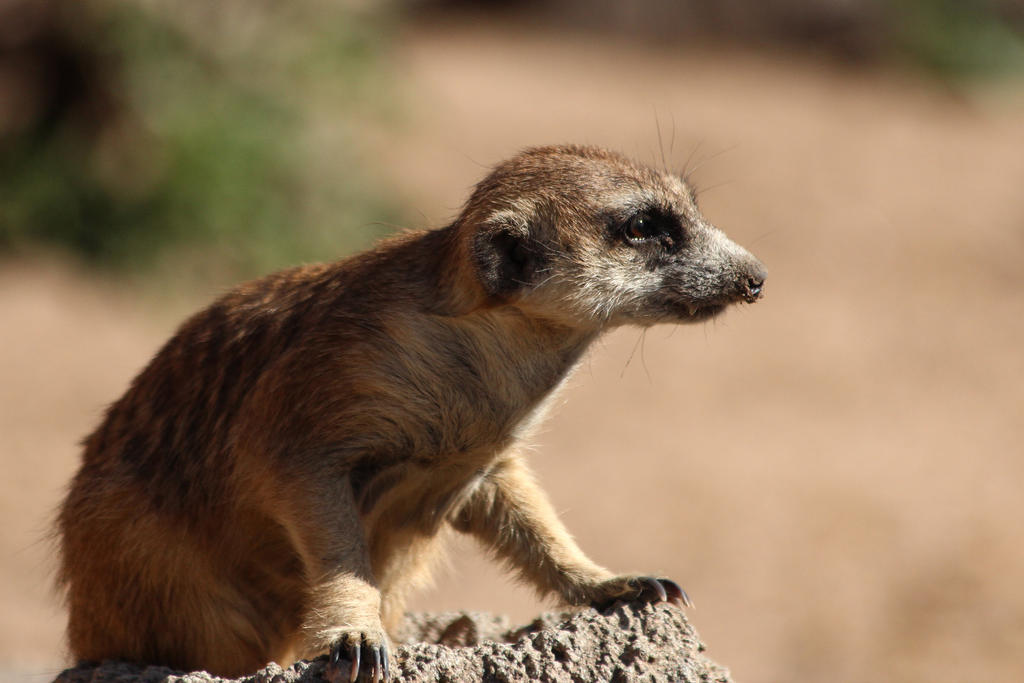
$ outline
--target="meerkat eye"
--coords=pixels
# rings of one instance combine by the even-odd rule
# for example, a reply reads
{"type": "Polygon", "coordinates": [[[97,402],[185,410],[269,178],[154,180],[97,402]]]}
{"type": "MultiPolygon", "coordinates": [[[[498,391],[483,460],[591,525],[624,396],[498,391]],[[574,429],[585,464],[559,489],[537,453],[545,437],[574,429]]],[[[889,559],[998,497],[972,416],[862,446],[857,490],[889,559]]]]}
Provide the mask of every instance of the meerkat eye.
{"type": "Polygon", "coordinates": [[[620,228],[623,239],[628,244],[634,246],[654,241],[666,249],[673,250],[676,246],[680,231],[677,221],[671,217],[645,211],[641,211],[635,214],[624,223],[620,228]]]}
{"type": "Polygon", "coordinates": [[[634,243],[642,242],[657,236],[661,231],[652,216],[644,212],[639,212],[631,217],[623,226],[623,234],[627,241],[634,243]]]}

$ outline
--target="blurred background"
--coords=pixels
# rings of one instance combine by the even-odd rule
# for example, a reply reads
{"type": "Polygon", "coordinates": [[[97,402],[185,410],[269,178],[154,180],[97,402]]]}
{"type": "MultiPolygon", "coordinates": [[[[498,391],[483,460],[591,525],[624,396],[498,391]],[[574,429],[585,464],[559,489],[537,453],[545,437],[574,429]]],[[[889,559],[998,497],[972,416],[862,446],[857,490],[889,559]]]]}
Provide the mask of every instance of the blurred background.
{"type": "MultiPolygon", "coordinates": [[[[698,606],[689,615],[714,657],[742,681],[1016,681],[1024,680],[1024,117],[1024,3],[1019,0],[735,0],[503,2],[268,0],[0,0],[0,682],[48,682],[66,663],[61,606],[49,587],[54,559],[45,539],[52,513],[78,461],[78,444],[183,317],[233,283],[288,264],[337,258],[403,227],[441,226],[451,219],[488,167],[526,146],[570,141],[610,146],[645,162],[693,171],[704,213],[768,265],[767,299],[702,326],[616,331],[593,350],[541,435],[532,462],[582,548],[609,568],[663,573],[683,583],[698,606]]],[[[455,540],[450,566],[412,608],[493,610],[526,621],[544,607],[467,543],[455,540]]]]}

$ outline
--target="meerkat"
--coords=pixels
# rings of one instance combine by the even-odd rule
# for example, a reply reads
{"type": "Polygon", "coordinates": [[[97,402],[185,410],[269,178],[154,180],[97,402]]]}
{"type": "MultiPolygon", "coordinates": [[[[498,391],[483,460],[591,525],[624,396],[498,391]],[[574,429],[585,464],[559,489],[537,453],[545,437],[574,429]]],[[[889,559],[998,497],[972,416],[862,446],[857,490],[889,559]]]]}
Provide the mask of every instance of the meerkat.
{"type": "Polygon", "coordinates": [[[706,322],[731,304],[760,299],[766,275],[762,263],[704,219],[685,180],[593,146],[531,148],[497,166],[476,188],[456,220],[442,229],[405,234],[338,263],[293,268],[238,287],[183,323],[84,442],[83,460],[58,514],[59,582],[66,594],[70,651],[81,662],[116,658],[236,677],[275,662],[330,653],[329,675],[336,681],[389,679],[388,632],[401,616],[407,592],[425,578],[441,532],[449,528],[473,536],[540,593],[574,606],[605,605],[619,599],[689,603],[681,587],[666,578],[615,574],[589,560],[565,529],[523,460],[521,446],[554,394],[595,339],[614,326],[706,322]]]}

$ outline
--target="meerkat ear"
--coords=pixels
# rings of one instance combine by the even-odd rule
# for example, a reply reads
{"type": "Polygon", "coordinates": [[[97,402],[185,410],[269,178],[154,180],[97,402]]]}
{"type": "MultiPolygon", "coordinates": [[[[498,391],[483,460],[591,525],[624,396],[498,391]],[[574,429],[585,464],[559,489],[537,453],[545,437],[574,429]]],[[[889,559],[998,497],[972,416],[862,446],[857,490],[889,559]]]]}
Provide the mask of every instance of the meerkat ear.
{"type": "Polygon", "coordinates": [[[531,283],[539,265],[539,256],[528,226],[510,221],[493,221],[482,226],[474,237],[472,248],[477,270],[484,288],[490,296],[502,297],[515,293],[531,283]]]}

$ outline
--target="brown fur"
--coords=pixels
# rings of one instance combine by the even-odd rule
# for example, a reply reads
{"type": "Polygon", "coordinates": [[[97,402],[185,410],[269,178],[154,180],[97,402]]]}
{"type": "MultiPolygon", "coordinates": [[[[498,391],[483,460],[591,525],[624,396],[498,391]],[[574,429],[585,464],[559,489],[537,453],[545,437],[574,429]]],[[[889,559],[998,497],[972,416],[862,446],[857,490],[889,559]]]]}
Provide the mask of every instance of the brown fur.
{"type": "Polygon", "coordinates": [[[62,584],[68,593],[70,649],[78,660],[126,659],[235,676],[344,643],[385,646],[385,625],[395,625],[409,588],[425,577],[440,532],[448,526],[473,535],[542,592],[578,606],[638,592],[635,577],[618,577],[593,563],[577,547],[528,471],[518,447],[548,400],[596,337],[614,324],[703,321],[734,301],[758,299],[764,274],[759,262],[702,219],[683,180],[595,148],[555,147],[529,150],[496,168],[478,187],[458,219],[445,229],[408,234],[336,264],[294,268],[239,287],[187,321],[156,355],[85,443],[84,458],[59,515],[62,584]],[[629,229],[652,221],[662,228],[634,240],[629,229]]]}

